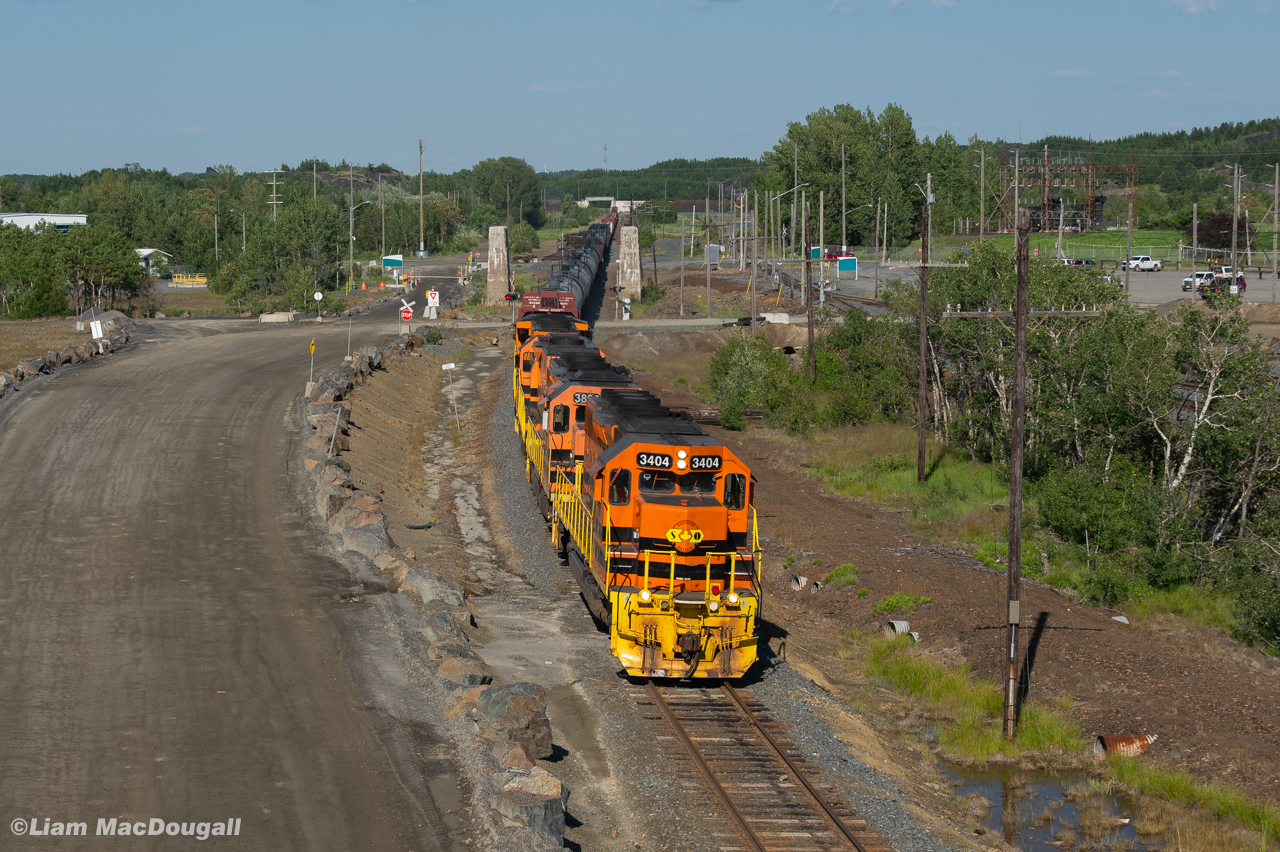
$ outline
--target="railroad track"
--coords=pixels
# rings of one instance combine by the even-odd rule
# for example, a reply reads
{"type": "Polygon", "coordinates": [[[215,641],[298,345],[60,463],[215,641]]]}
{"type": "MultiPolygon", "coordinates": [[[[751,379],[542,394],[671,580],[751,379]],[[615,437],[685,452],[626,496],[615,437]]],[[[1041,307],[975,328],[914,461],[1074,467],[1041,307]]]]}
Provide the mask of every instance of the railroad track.
{"type": "Polygon", "coordinates": [[[778,723],[771,720],[760,703],[724,683],[719,689],[658,686],[651,680],[635,700],[646,706],[645,718],[665,720],[673,734],[657,738],[672,758],[687,757],[740,837],[741,845],[733,844],[731,835],[719,837],[721,851],[746,850],[750,852],[890,852],[888,845],[843,803],[832,786],[822,783],[778,723]]]}

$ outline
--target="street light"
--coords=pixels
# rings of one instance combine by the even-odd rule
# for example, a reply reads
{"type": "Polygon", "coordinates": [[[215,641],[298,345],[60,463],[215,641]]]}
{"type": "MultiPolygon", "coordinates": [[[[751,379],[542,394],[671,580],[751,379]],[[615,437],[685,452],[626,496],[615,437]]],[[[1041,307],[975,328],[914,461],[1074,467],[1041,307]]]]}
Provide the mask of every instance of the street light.
{"type": "Polygon", "coordinates": [[[232,212],[242,216],[242,254],[246,249],[246,221],[245,214],[232,208],[228,207],[228,209],[232,212]]]}
{"type": "Polygon", "coordinates": [[[351,279],[354,274],[354,244],[355,240],[354,231],[354,210],[363,205],[372,203],[368,201],[363,201],[349,208],[349,234],[350,238],[349,245],[349,267],[348,292],[351,288],[351,279]]]}

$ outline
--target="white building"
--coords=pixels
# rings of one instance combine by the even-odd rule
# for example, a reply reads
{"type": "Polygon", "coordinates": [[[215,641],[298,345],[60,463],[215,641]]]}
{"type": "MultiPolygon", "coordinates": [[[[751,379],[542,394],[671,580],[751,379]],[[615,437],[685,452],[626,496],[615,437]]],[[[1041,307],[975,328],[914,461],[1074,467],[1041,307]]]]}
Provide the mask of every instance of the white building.
{"type": "Polygon", "coordinates": [[[87,225],[87,216],[83,214],[20,213],[0,213],[0,224],[14,224],[33,230],[42,224],[48,224],[65,233],[73,225],[87,225]]]}

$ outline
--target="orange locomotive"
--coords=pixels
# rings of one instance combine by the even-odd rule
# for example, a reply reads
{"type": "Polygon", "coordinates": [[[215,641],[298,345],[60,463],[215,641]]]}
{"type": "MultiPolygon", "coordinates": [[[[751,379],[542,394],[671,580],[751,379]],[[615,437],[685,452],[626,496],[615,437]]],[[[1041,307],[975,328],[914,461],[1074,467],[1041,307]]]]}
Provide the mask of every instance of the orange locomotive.
{"type": "Polygon", "coordinates": [[[735,678],[745,674],[757,657],[761,591],[753,483],[749,468],[686,415],[673,412],[617,371],[589,344],[575,344],[555,334],[529,346],[539,385],[526,384],[521,360],[514,385],[532,483],[592,613],[610,629],[611,649],[629,673],[636,676],[735,678]]]}

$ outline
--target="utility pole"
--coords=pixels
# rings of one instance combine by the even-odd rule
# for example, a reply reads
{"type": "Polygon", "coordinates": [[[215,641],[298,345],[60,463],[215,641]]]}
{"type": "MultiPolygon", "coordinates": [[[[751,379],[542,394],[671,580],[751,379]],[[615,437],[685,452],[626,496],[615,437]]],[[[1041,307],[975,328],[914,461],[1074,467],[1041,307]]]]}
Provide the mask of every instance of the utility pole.
{"type": "Polygon", "coordinates": [[[317,190],[316,167],[316,162],[317,161],[313,160],[313,200],[315,200],[317,196],[317,190]]]}
{"type": "MultiPolygon", "coordinates": [[[[1016,290],[1014,310],[965,311],[958,305],[953,313],[949,304],[943,319],[958,318],[1002,321],[1007,318],[1014,319],[1014,368],[1011,421],[1010,490],[1006,630],[1006,641],[1008,672],[1004,700],[1005,717],[1004,734],[1011,740],[1016,734],[1017,712],[1017,666],[1019,654],[1021,548],[1023,506],[1022,495],[1025,430],[1025,412],[1028,317],[1100,317],[1103,312],[1082,306],[1080,310],[1028,310],[1030,211],[1017,206],[1015,200],[1014,217],[1016,239],[1015,258],[1016,290]]],[[[1017,172],[1017,152],[1015,152],[1015,176],[1017,172]]]]}
{"type": "Polygon", "coordinates": [[[704,263],[706,270],[707,308],[707,318],[713,317],[712,304],[712,295],[711,276],[710,253],[709,249],[710,241],[709,193],[709,185],[707,198],[708,208],[707,214],[704,218],[706,232],[706,236],[704,242],[704,263]]]}
{"type": "Polygon", "coordinates": [[[1007,644],[1009,648],[1009,671],[1005,699],[1005,737],[1012,740],[1016,733],[1016,692],[1020,613],[1020,591],[1022,508],[1022,476],[1024,449],[1028,298],[1029,286],[1029,250],[1030,210],[1016,209],[1016,251],[1015,342],[1012,412],[1011,417],[1010,514],[1007,590],[1008,605],[1007,620],[1007,644]]]}
{"type": "Polygon", "coordinates": [[[1232,226],[1231,259],[1233,282],[1238,275],[1237,252],[1240,185],[1240,175],[1239,164],[1234,164],[1233,169],[1233,203],[1232,226]]]}
{"type": "MultiPolygon", "coordinates": [[[[819,279],[819,289],[820,299],[824,300],[823,289],[825,277],[825,236],[824,221],[825,191],[820,189],[819,214],[819,279]]],[[[813,251],[809,250],[806,254],[811,255],[813,251]]]]}
{"type": "MultiPolygon", "coordinates": [[[[1124,292],[1130,293],[1130,264],[1129,260],[1132,256],[1132,245],[1134,222],[1133,209],[1134,211],[1134,203],[1135,181],[1131,172],[1129,189],[1126,250],[1125,259],[1124,292]]],[[[1132,155],[1131,157],[1131,168],[1132,170],[1132,155]]]]}
{"type": "Polygon", "coordinates": [[[1192,301],[1194,302],[1195,296],[1197,289],[1196,271],[1198,248],[1198,203],[1193,202],[1192,243],[1191,277],[1192,283],[1192,301]]]}
{"type": "Polygon", "coordinates": [[[604,161],[604,171],[607,176],[608,173],[607,148],[607,143],[605,143],[603,147],[604,161]]]}
{"type": "Polygon", "coordinates": [[[381,174],[379,176],[379,204],[381,212],[381,256],[386,257],[385,244],[385,208],[383,184],[383,178],[381,174]]]}
{"type": "MultiPolygon", "coordinates": [[[[800,251],[803,255],[806,263],[808,263],[810,252],[808,245],[810,237],[808,231],[808,208],[805,190],[801,190],[798,211],[799,215],[802,221],[796,224],[800,226],[793,230],[801,230],[799,235],[800,245],[800,251]]],[[[804,291],[802,304],[808,309],[811,294],[807,285],[804,291]]]]}
{"type": "Polygon", "coordinates": [[[792,171],[793,177],[791,187],[791,256],[795,258],[796,248],[796,232],[800,229],[796,227],[796,203],[800,197],[800,142],[792,142],[791,146],[795,159],[792,171]]]}
{"type": "Polygon", "coordinates": [[[814,348],[815,333],[814,328],[813,300],[811,293],[813,282],[812,272],[811,231],[810,213],[807,203],[802,202],[804,222],[804,231],[802,247],[805,255],[805,279],[808,344],[808,356],[811,381],[816,381],[816,356],[814,348]]]}
{"type": "Polygon", "coordinates": [[[874,289],[874,298],[878,299],[878,286],[880,259],[879,257],[880,233],[881,199],[877,197],[876,208],[876,220],[874,244],[874,251],[876,255],[874,273],[875,278],[874,289]]]}
{"type": "Polygon", "coordinates": [[[1273,244],[1272,257],[1273,273],[1272,302],[1275,303],[1277,299],[1277,276],[1277,238],[1280,233],[1280,162],[1274,165],[1275,173],[1273,188],[1273,244]]]}
{"type": "Polygon", "coordinates": [[[509,230],[511,224],[510,215],[510,180],[509,178],[505,180],[506,188],[506,225],[509,230]]]}
{"type": "Polygon", "coordinates": [[[979,240],[983,241],[985,237],[985,196],[986,192],[985,175],[985,145],[981,148],[980,171],[980,188],[979,186],[980,205],[979,240]]]}
{"type": "Polygon", "coordinates": [[[847,254],[847,197],[846,174],[846,145],[842,142],[841,149],[841,168],[842,190],[842,245],[841,254],[847,254]]]}
{"type": "Polygon", "coordinates": [[[419,258],[425,253],[424,218],[424,193],[423,170],[423,142],[420,137],[419,144],[419,157],[420,161],[419,178],[419,197],[420,229],[419,258]]]}
{"type": "Polygon", "coordinates": [[[220,261],[219,241],[218,230],[218,215],[215,211],[215,262],[220,261]]]}
{"type": "MultiPolygon", "coordinates": [[[[681,231],[680,254],[681,259],[680,266],[679,307],[679,316],[684,317],[684,295],[685,273],[685,257],[683,252],[685,241],[685,222],[681,218],[681,231]]],[[[695,216],[696,214],[696,205],[695,207],[695,216]]]]}
{"type": "Polygon", "coordinates": [[[917,462],[917,482],[923,484],[926,478],[926,431],[927,405],[927,358],[928,336],[927,328],[928,320],[927,311],[928,307],[929,243],[931,203],[931,172],[926,178],[925,201],[923,221],[920,278],[920,304],[918,324],[919,359],[917,462]]]}
{"type": "Polygon", "coordinates": [[[759,213],[759,194],[757,189],[755,193],[755,202],[751,218],[752,230],[752,254],[751,275],[749,284],[751,299],[751,331],[753,335],[757,332],[757,323],[756,294],[760,263],[758,223],[759,213]]]}

